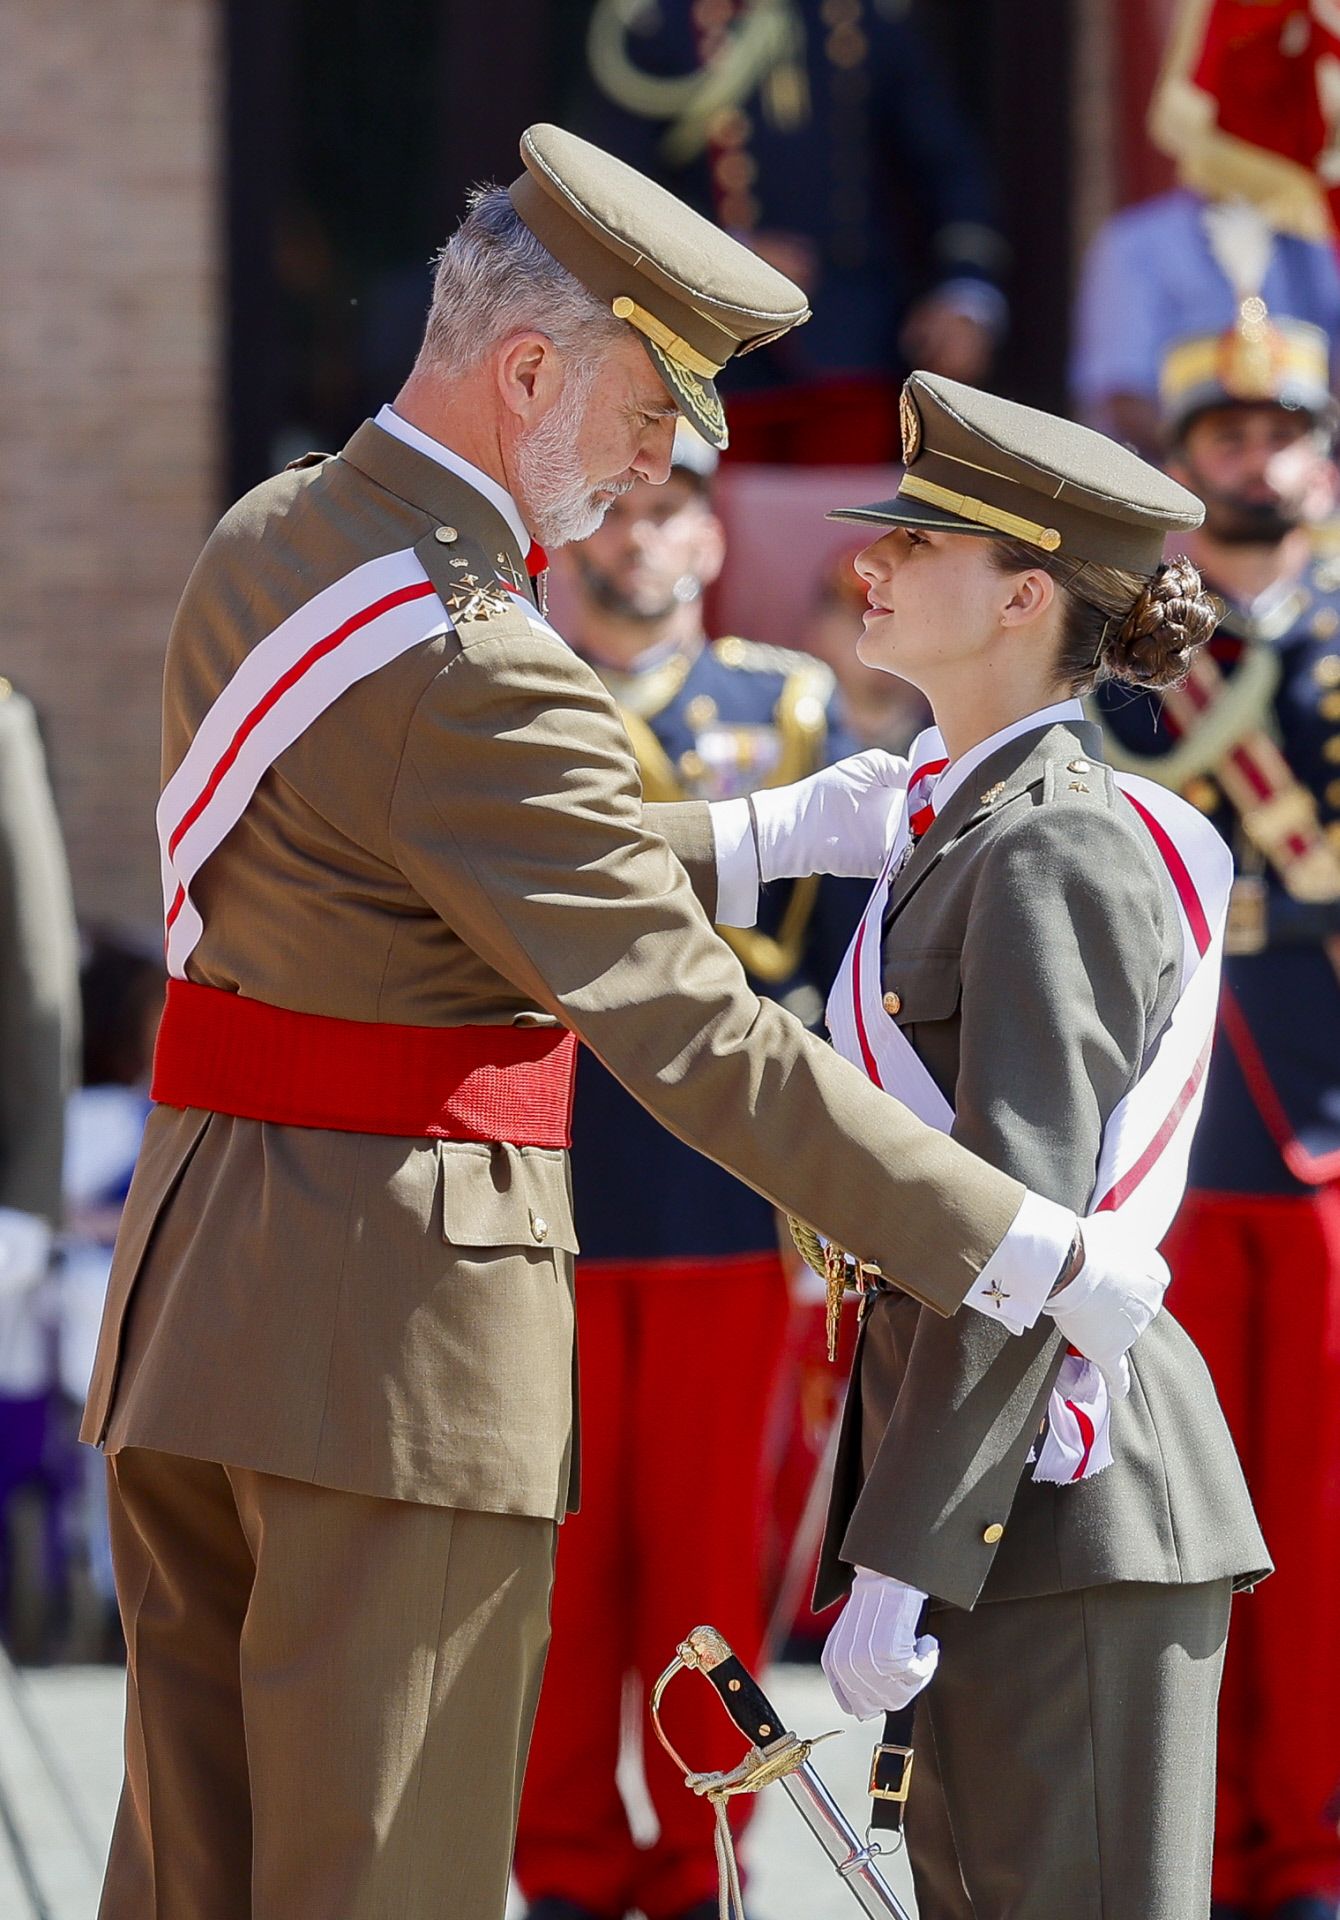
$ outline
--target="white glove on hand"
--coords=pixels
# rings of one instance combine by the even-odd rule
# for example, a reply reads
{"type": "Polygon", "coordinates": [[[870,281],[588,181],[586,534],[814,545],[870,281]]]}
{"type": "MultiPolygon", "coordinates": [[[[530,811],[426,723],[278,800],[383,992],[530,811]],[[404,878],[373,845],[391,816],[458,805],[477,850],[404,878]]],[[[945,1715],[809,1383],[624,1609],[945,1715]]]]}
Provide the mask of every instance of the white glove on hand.
{"type": "Polygon", "coordinates": [[[1085,1259],[1078,1275],[1042,1307],[1071,1344],[1100,1369],[1114,1398],[1122,1399],[1129,1393],[1130,1375],[1126,1354],[1160,1310],[1171,1273],[1159,1252],[1137,1241],[1111,1212],[1092,1215],[1081,1222],[1085,1259]]]}
{"type": "Polygon", "coordinates": [[[909,762],[880,749],[868,749],[784,787],[760,789],[751,796],[760,877],[764,882],[820,874],[875,879],[881,870],[889,843],[890,816],[898,796],[905,792],[909,762]]]}
{"type": "Polygon", "coordinates": [[[13,1296],[27,1289],[44,1275],[51,1254],[52,1229],[43,1217],[7,1207],[0,1207],[0,1298],[13,1296]]]}
{"type": "Polygon", "coordinates": [[[932,1678],[939,1660],[939,1642],[929,1634],[917,1637],[917,1625],[926,1595],[888,1576],[858,1566],[848,1601],[826,1640],[820,1662],[842,1712],[862,1720],[906,1706],[932,1678]]]}

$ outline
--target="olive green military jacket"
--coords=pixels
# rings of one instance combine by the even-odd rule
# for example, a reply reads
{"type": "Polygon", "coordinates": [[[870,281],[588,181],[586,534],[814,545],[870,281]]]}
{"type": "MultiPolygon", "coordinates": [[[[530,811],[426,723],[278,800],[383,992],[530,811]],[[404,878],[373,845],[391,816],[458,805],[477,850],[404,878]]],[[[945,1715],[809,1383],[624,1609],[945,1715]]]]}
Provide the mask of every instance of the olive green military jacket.
{"type": "Polygon", "coordinates": [[[0,679],[0,1206],[60,1220],[64,1107],[77,1070],[79,1023],[76,931],[67,864],[36,721],[30,703],[0,679]]]}
{"type": "MultiPolygon", "coordinates": [[[[588,665],[512,607],[442,630],[344,693],[275,761],[239,822],[192,883],[205,928],[188,966],[192,980],[287,1008],[363,1021],[427,1025],[562,1021],[672,1130],[767,1195],[898,1273],[938,1313],[953,1312],[1012,1221],[1024,1190],[889,1102],[777,1006],[758,999],[704,915],[666,832],[712,894],[710,829],[704,806],[644,813],[638,772],[615,706],[588,665]]],[[[573,1223],[566,1153],[305,1129],[159,1106],[152,1115],[126,1207],[83,1432],[110,1448],[151,1447],[378,1495],[545,1516],[559,1514],[573,1489],[573,1223]]],[[[188,584],[170,637],[165,676],[164,771],[174,771],[203,715],[246,654],[287,615],[365,560],[411,548],[445,598],[452,559],[524,579],[514,536],[496,508],[439,463],[369,422],[341,454],[271,479],[230,511],[212,536],[188,584]]]]}
{"type": "MultiPolygon", "coordinates": [[[[1050,1198],[1084,1212],[1093,1194],[1102,1129],[1163,1030],[1176,998],[1182,947],[1175,897],[1149,836],[1101,763],[1098,729],[1054,725],[1006,744],[952,795],[894,883],[884,925],[883,978],[902,1000],[896,1018],[956,1114],[954,1137],[1050,1198]]],[[[1111,1410],[1112,1465],[1089,1480],[1062,1487],[1033,1482],[1028,1460],[1065,1347],[1048,1316],[1018,1338],[972,1310],[944,1322],[904,1295],[882,1295],[873,1302],[860,1338],[843,1425],[818,1590],[821,1604],[843,1591],[853,1565],[865,1565],[958,1606],[1116,1581],[1201,1582],[1224,1576],[1249,1584],[1270,1566],[1208,1370],[1172,1311],[1163,1311],[1131,1351],[1132,1392],[1111,1410]]]]}

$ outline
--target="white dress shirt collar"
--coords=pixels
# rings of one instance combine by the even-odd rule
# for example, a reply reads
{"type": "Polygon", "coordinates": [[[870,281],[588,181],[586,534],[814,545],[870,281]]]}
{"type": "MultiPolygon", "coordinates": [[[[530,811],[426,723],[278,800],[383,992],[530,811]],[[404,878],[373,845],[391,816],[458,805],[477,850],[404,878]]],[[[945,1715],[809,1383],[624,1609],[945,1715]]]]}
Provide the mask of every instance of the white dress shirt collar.
{"type": "MultiPolygon", "coordinates": [[[[1084,707],[1080,699],[1070,698],[1035,711],[998,730],[947,766],[933,784],[931,802],[937,815],[952,796],[981,764],[1004,746],[1021,736],[1059,724],[1071,724],[1085,719],[1084,707]]],[[[943,756],[945,750],[938,729],[930,729],[918,739],[913,748],[912,766],[943,756]]]]}
{"type": "Polygon", "coordinates": [[[389,404],[381,406],[374,423],[395,437],[448,469],[485,498],[501,515],[514,535],[523,560],[532,545],[532,540],[514,498],[497,482],[462,456],[402,417],[389,404]]]}

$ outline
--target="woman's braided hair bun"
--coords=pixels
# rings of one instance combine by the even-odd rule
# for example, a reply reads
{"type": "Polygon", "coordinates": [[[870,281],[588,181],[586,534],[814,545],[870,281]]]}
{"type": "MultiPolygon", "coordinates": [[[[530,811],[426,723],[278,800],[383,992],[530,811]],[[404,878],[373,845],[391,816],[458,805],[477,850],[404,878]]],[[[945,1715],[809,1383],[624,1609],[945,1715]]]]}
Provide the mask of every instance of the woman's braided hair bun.
{"type": "Polygon", "coordinates": [[[1188,674],[1195,652],[1209,640],[1224,612],[1223,604],[1204,588],[1197,568],[1183,555],[1162,564],[1140,593],[1121,625],[1111,627],[1101,652],[1101,667],[1111,676],[1126,683],[1149,688],[1163,688],[1179,682],[1188,674]]]}

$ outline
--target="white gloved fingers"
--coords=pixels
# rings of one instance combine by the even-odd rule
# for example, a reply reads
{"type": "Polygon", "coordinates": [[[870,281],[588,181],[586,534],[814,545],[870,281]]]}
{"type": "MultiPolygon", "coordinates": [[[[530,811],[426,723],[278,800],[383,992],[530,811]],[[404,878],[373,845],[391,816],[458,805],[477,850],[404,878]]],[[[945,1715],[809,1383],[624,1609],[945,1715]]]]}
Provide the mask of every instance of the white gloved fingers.
{"type": "Polygon", "coordinates": [[[1117,1357],[1115,1364],[1100,1364],[1100,1370],[1107,1385],[1111,1398],[1118,1401],[1127,1398],[1130,1392],[1131,1376],[1127,1354],[1123,1353],[1117,1357]]]}
{"type": "Polygon", "coordinates": [[[938,1660],[938,1644],[932,1636],[916,1637],[916,1627],[926,1595],[890,1577],[858,1567],[848,1600],[826,1641],[820,1661],[838,1706],[850,1716],[864,1720],[895,1709],[915,1697],[932,1675],[938,1660]]]}
{"type": "Polygon", "coordinates": [[[1156,1250],[1140,1243],[1115,1213],[1090,1215],[1082,1224],[1085,1262],[1076,1278],[1046,1303],[1045,1310],[1075,1349],[1100,1368],[1114,1398],[1125,1398],[1130,1388],[1130,1372],[1124,1357],[1160,1310],[1170,1276],[1167,1264],[1156,1250]]]}
{"type": "Polygon", "coordinates": [[[821,874],[874,878],[881,869],[888,845],[891,813],[904,792],[909,763],[880,749],[868,749],[787,786],[761,789],[750,795],[760,879],[764,881],[821,874]]]}
{"type": "Polygon", "coordinates": [[[828,1634],[821,1656],[821,1665],[835,1700],[842,1712],[856,1719],[869,1719],[877,1710],[867,1699],[862,1675],[852,1664],[844,1623],[851,1601],[828,1634]]]}

